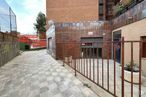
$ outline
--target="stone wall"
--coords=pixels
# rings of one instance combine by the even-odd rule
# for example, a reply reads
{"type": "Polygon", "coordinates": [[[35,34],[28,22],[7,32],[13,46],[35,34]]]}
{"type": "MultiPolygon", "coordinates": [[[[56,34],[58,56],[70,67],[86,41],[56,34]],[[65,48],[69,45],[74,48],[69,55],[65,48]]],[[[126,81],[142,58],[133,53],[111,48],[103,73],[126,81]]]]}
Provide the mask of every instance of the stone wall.
{"type": "Polygon", "coordinates": [[[18,55],[19,51],[19,44],[17,40],[18,40],[18,37],[14,35],[9,34],[0,32],[0,68],[2,66],[9,61],[18,55]]]}

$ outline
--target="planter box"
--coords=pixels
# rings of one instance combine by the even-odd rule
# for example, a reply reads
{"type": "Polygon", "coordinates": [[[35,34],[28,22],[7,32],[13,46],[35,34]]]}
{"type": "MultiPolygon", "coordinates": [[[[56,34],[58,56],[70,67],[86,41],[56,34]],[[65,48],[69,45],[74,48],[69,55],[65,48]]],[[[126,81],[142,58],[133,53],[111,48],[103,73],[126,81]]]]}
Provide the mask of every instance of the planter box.
{"type": "Polygon", "coordinates": [[[143,84],[146,88],[146,58],[142,58],[142,73],[143,77],[142,78],[143,84]]]}
{"type": "Polygon", "coordinates": [[[144,83],[142,83],[144,87],[145,86],[146,88],[146,77],[143,76],[142,78],[142,82],[144,83]]]}
{"type": "Polygon", "coordinates": [[[143,58],[142,61],[142,73],[145,78],[146,76],[146,58],[143,58]]]}
{"type": "MultiPolygon", "coordinates": [[[[131,71],[124,70],[124,80],[128,82],[131,82],[131,71]]],[[[138,84],[139,82],[139,72],[133,72],[133,83],[138,84]]],[[[119,74],[121,78],[121,76],[122,68],[120,66],[119,68],[119,74]]]]}
{"type": "MultiPolygon", "coordinates": [[[[131,82],[131,72],[126,70],[124,70],[124,79],[129,82],[131,82]]],[[[133,83],[136,83],[134,84],[139,83],[139,72],[133,72],[133,83]]]]}

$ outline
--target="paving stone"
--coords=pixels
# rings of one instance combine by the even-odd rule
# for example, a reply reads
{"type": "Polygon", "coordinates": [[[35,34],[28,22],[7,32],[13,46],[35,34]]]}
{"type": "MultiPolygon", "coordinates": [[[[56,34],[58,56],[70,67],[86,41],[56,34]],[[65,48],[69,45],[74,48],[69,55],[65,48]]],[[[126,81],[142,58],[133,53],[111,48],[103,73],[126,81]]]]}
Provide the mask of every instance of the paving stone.
{"type": "Polygon", "coordinates": [[[83,92],[87,92],[91,91],[90,89],[84,90],[84,91],[82,90],[86,88],[80,85],[83,84],[76,78],[75,78],[73,74],[63,67],[61,65],[63,64],[60,64],[49,55],[47,54],[45,50],[38,50],[40,51],[35,51],[25,52],[20,56],[19,56],[4,66],[0,68],[0,97],[93,97],[99,97],[94,94],[94,93],[89,96],[89,94],[84,95],[86,94],[83,92]]]}
{"type": "Polygon", "coordinates": [[[40,89],[40,93],[42,93],[48,91],[50,89],[47,87],[43,87],[41,88],[40,89]]]}

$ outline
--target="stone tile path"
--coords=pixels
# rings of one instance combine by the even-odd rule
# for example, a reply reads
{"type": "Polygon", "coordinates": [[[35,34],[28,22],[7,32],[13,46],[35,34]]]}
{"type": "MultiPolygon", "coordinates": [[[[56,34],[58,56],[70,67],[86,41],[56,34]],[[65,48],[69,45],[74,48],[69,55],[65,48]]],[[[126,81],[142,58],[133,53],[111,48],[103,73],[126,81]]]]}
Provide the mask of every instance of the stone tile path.
{"type": "Polygon", "coordinates": [[[0,68],[0,97],[99,97],[88,88],[84,86],[83,85],[77,78],[75,78],[73,74],[63,67],[55,60],[49,55],[47,54],[45,50],[41,50],[39,51],[35,51],[25,52],[21,55],[17,57],[10,62],[4,66],[0,68]]]}

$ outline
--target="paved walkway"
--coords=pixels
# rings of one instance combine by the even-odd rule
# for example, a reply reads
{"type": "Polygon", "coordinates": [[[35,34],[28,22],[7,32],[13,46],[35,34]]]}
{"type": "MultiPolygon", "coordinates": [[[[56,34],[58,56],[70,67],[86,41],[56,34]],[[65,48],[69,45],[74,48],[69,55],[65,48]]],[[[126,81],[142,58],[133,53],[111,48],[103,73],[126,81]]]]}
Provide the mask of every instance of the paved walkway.
{"type": "Polygon", "coordinates": [[[68,71],[68,70],[61,66],[62,65],[56,62],[52,57],[47,54],[45,50],[41,50],[39,51],[35,51],[25,52],[21,55],[17,57],[13,60],[4,66],[0,68],[0,97],[98,97],[97,95],[92,92],[89,88],[83,86],[83,85],[79,80],[75,78],[73,74],[68,71]]]}

